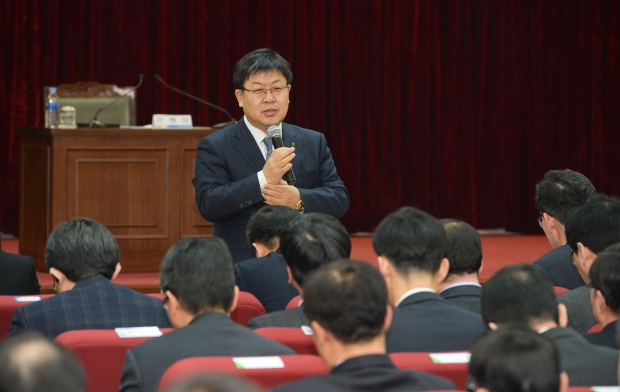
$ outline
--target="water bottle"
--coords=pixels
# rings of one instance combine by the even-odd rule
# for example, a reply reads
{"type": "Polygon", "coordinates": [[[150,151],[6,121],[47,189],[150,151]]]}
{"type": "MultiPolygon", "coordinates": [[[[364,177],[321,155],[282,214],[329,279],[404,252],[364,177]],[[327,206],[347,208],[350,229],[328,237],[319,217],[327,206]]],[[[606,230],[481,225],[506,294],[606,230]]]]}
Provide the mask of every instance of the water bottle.
{"type": "Polygon", "coordinates": [[[58,124],[58,113],[59,109],[57,91],[57,87],[50,87],[48,97],[46,101],[45,110],[45,128],[57,128],[58,124]]]}

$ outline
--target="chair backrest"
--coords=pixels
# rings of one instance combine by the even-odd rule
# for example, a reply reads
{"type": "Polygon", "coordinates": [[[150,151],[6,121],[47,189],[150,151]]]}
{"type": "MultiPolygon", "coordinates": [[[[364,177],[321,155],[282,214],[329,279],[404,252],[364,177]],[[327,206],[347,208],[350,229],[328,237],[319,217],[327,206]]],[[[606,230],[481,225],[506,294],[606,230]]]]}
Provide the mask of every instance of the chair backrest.
{"type": "MultiPolygon", "coordinates": [[[[122,368],[127,350],[152,338],[120,338],[114,330],[75,330],[62,333],[56,337],[55,341],[66,347],[77,356],[84,367],[87,379],[87,392],[106,392],[117,391],[120,383],[122,368]]],[[[174,329],[160,329],[164,333],[168,333],[174,329]]]]}
{"type": "Polygon", "coordinates": [[[16,301],[15,297],[39,297],[42,299],[47,298],[52,296],[54,294],[49,294],[45,295],[23,296],[0,296],[0,341],[4,339],[8,334],[10,329],[11,323],[15,310],[19,307],[27,305],[33,302],[20,302],[16,301]]]}
{"type": "Polygon", "coordinates": [[[257,298],[252,294],[248,292],[239,291],[239,297],[236,309],[231,313],[231,319],[236,322],[240,324],[245,326],[252,318],[266,314],[266,312],[263,306],[257,298]]]}
{"type": "Polygon", "coordinates": [[[301,299],[301,296],[298,295],[290,300],[286,307],[286,309],[293,309],[299,307],[299,303],[301,299]]]}
{"type": "Polygon", "coordinates": [[[555,296],[558,297],[570,291],[569,289],[563,287],[555,286],[554,287],[555,296]]]}
{"type": "Polygon", "coordinates": [[[311,335],[306,335],[301,328],[269,327],[255,329],[254,332],[264,337],[281,343],[287,346],[299,354],[309,354],[316,355],[318,354],[311,335]]]}
{"type": "Polygon", "coordinates": [[[311,376],[327,374],[328,370],[319,357],[312,355],[291,355],[289,356],[279,356],[285,366],[280,368],[239,368],[233,361],[233,357],[199,357],[184,359],[173,364],[164,374],[159,385],[158,391],[162,392],[167,390],[172,385],[179,380],[192,375],[213,372],[231,374],[253,380],[265,388],[270,388],[288,382],[311,376]]]}
{"type": "MultiPolygon", "coordinates": [[[[466,384],[468,376],[468,362],[460,363],[435,363],[431,357],[431,353],[425,352],[419,352],[417,353],[391,353],[389,356],[397,368],[404,369],[417,370],[433,374],[447,378],[453,381],[457,387],[462,387],[466,384]]],[[[449,353],[440,353],[441,356],[449,353]]]]}

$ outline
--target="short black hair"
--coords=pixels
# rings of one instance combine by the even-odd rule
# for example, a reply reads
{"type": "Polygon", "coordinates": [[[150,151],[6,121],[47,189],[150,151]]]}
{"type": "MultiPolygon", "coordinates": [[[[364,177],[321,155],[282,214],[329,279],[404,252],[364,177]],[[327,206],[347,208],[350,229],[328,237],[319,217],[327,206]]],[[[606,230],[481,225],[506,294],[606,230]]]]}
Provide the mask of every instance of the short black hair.
{"type": "Polygon", "coordinates": [[[9,336],[0,346],[0,392],[86,392],[86,379],[84,371],[80,363],[74,355],[65,348],[39,333],[31,331],[25,331],[9,336]]]}
{"type": "Polygon", "coordinates": [[[486,324],[492,322],[498,324],[513,322],[528,324],[535,322],[550,321],[558,322],[558,305],[552,282],[543,270],[537,266],[524,264],[520,264],[503,268],[487,281],[482,290],[481,303],[481,313],[486,324]]]}
{"type": "Polygon", "coordinates": [[[166,392],[258,392],[262,390],[254,383],[233,375],[211,373],[213,374],[200,374],[187,377],[172,385],[166,392]]]}
{"type": "Polygon", "coordinates": [[[88,277],[98,275],[111,279],[120,258],[120,252],[117,241],[107,228],[95,220],[84,218],[78,218],[59,224],[49,236],[45,251],[45,260],[47,268],[56,268],[65,275],[71,282],[77,282],[88,277]]]}
{"type": "Polygon", "coordinates": [[[602,194],[599,194],[590,196],[585,204],[572,210],[568,215],[566,219],[565,229],[568,244],[575,253],[577,250],[577,243],[580,242],[591,251],[596,254],[603,251],[607,247],[620,241],[620,199],[602,194]]]}
{"type": "Polygon", "coordinates": [[[457,275],[477,273],[481,266],[482,260],[482,252],[481,237],[477,230],[467,223],[458,220],[450,219],[443,219],[439,221],[444,227],[447,237],[447,248],[446,255],[450,264],[449,275],[457,275]]]}
{"type": "Polygon", "coordinates": [[[580,173],[568,169],[563,170],[552,170],[547,172],[542,180],[536,185],[535,200],[535,206],[540,213],[546,212],[564,225],[566,217],[570,210],[585,203],[588,197],[596,192],[596,190],[587,177],[580,173]]]}
{"type": "Polygon", "coordinates": [[[590,284],[594,290],[600,290],[605,300],[607,306],[616,314],[620,311],[620,253],[612,251],[604,251],[599,254],[592,264],[589,272],[590,284]]]}
{"type": "Polygon", "coordinates": [[[403,207],[384,218],[375,231],[373,237],[373,246],[377,255],[386,257],[401,275],[408,274],[412,269],[435,274],[439,269],[442,259],[446,257],[447,241],[447,236],[443,226],[436,218],[427,213],[412,207],[403,207]]]}
{"type": "Polygon", "coordinates": [[[280,239],[280,248],[282,255],[290,269],[293,277],[302,288],[307,275],[322,265],[335,260],[350,257],[351,249],[351,240],[344,226],[335,218],[329,215],[321,213],[306,213],[290,221],[280,239]]]}
{"type": "Polygon", "coordinates": [[[485,388],[491,392],[521,392],[526,391],[549,392],[559,392],[561,371],[559,350],[551,339],[532,330],[521,324],[507,324],[494,331],[489,331],[477,340],[471,350],[471,358],[469,364],[469,371],[477,387],[485,388]]]}
{"type": "Polygon", "coordinates": [[[285,77],[287,86],[292,82],[293,76],[289,63],[283,57],[273,50],[268,48],[263,48],[252,51],[241,58],[235,65],[233,73],[233,83],[235,89],[243,89],[245,81],[247,81],[251,75],[255,74],[268,73],[272,71],[279,71],[285,77]]]}
{"type": "Polygon", "coordinates": [[[160,268],[160,280],[162,291],[169,290],[175,295],[185,310],[194,315],[198,315],[213,310],[222,310],[228,313],[233,303],[235,282],[232,258],[223,239],[212,237],[214,238],[187,238],[180,241],[171,247],[163,258],[160,268]]]}
{"type": "Polygon", "coordinates": [[[384,280],[377,268],[363,261],[338,260],[323,266],[311,274],[304,287],[304,311],[309,320],[317,321],[321,326],[330,332],[341,342],[347,344],[367,341],[371,340],[382,333],[386,315],[386,308],[388,299],[387,288],[384,280]]]}
{"type": "Polygon", "coordinates": [[[246,227],[246,236],[249,248],[253,249],[252,243],[260,243],[270,249],[274,248],[281,235],[288,223],[299,215],[297,211],[287,206],[273,205],[275,206],[267,205],[260,209],[250,218],[246,227]]]}

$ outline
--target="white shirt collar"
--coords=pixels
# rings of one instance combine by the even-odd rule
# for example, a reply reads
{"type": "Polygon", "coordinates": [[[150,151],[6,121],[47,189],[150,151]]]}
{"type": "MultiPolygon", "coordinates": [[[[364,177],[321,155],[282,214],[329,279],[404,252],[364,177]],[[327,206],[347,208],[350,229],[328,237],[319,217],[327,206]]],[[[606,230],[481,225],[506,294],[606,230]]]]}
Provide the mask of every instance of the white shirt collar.
{"type": "Polygon", "coordinates": [[[435,293],[435,291],[430,288],[426,288],[422,287],[424,288],[418,288],[412,289],[404,293],[401,297],[397,302],[395,306],[396,307],[398,307],[402,301],[403,301],[408,297],[414,294],[424,292],[428,292],[435,293]]]}
{"type": "Polygon", "coordinates": [[[551,327],[544,327],[540,329],[537,332],[540,334],[542,334],[547,331],[553,328],[551,327]]]}
{"type": "Polygon", "coordinates": [[[481,285],[477,283],[471,282],[463,282],[459,283],[456,283],[446,287],[439,292],[439,294],[440,294],[446,290],[456,287],[463,286],[470,286],[481,287],[481,285]]]}
{"type": "Polygon", "coordinates": [[[245,117],[245,114],[243,118],[246,125],[259,146],[262,144],[263,140],[267,135],[266,133],[255,127],[248,121],[246,115],[245,117]]]}

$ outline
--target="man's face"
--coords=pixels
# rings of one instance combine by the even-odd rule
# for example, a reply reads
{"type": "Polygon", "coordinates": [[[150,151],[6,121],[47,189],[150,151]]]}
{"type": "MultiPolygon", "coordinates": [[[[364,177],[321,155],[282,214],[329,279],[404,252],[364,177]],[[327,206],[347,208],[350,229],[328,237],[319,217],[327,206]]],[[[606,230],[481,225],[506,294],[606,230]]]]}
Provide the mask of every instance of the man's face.
{"type": "Polygon", "coordinates": [[[246,117],[251,124],[264,132],[272,125],[277,125],[281,123],[287,114],[289,103],[289,95],[290,87],[281,72],[274,70],[266,73],[252,74],[244,84],[244,90],[239,89],[235,90],[235,95],[246,117]],[[279,92],[272,90],[273,88],[280,89],[279,92]]]}

